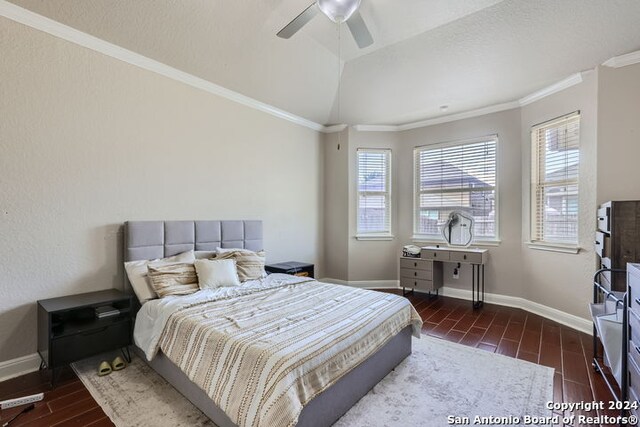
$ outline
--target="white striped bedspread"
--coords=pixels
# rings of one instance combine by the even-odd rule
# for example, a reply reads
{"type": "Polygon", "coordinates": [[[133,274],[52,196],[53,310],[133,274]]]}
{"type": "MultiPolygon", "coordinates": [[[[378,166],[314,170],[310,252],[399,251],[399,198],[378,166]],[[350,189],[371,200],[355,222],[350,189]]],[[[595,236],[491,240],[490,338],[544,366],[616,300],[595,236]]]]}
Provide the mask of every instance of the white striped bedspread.
{"type": "Polygon", "coordinates": [[[420,338],[421,318],[407,299],[396,295],[331,284],[280,274],[273,274],[262,280],[249,282],[237,287],[201,291],[187,297],[171,297],[146,303],[137,315],[134,339],[151,360],[159,349],[216,403],[238,427],[253,426],[286,427],[295,425],[304,405],[385,345],[391,338],[407,326],[412,326],[414,336],[420,338]]]}

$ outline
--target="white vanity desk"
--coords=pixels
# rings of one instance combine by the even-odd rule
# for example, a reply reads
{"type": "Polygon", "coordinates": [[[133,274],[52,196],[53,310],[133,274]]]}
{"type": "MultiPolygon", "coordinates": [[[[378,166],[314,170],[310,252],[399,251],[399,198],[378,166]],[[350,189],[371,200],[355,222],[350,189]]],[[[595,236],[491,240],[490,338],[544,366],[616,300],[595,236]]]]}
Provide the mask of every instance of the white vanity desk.
{"type": "Polygon", "coordinates": [[[472,264],[472,305],[474,309],[483,306],[484,296],[484,276],[485,264],[488,259],[488,249],[429,246],[421,248],[420,258],[401,257],[400,264],[400,283],[404,294],[405,288],[427,291],[438,291],[443,285],[442,263],[472,264]]]}

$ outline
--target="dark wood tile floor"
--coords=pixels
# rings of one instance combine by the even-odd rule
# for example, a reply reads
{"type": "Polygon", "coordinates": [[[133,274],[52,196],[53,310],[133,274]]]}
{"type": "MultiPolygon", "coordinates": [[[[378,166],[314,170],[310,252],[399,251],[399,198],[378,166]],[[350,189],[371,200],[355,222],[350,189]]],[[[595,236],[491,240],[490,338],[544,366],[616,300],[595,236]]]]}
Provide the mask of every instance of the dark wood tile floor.
{"type": "MultiPolygon", "coordinates": [[[[8,399],[43,392],[44,400],[35,404],[35,408],[29,412],[22,415],[9,425],[10,427],[27,426],[41,427],[58,426],[90,426],[95,427],[114,426],[107,416],[72,370],[67,367],[60,372],[55,389],[51,389],[49,385],[49,373],[45,371],[35,372],[0,383],[0,400],[8,399]]],[[[0,426],[21,411],[23,407],[0,410],[0,426]]]]}
{"type": "MultiPolygon", "coordinates": [[[[480,310],[472,310],[471,302],[443,297],[433,299],[421,294],[407,296],[424,320],[423,332],[435,337],[555,368],[554,397],[555,402],[609,401],[612,397],[600,375],[595,374],[591,366],[592,341],[590,336],[523,310],[486,304],[480,310]]],[[[90,426],[97,427],[113,425],[71,369],[65,369],[56,388],[51,390],[48,384],[49,378],[47,372],[36,372],[0,383],[0,400],[41,392],[45,393],[44,401],[37,403],[35,409],[19,418],[10,426],[90,426]]],[[[0,425],[15,415],[21,409],[14,408],[0,412],[0,425]]],[[[617,414],[609,412],[613,417],[617,414]]]]}
{"type": "MultiPolygon", "coordinates": [[[[558,323],[520,309],[486,304],[481,309],[473,310],[470,302],[446,297],[433,298],[417,293],[407,296],[421,316],[424,322],[423,332],[429,335],[465,345],[547,366],[555,369],[554,384],[554,402],[581,402],[602,401],[609,402],[613,398],[600,374],[596,374],[591,365],[593,350],[592,337],[558,323]]],[[[620,415],[616,412],[604,411],[611,416],[620,415]]],[[[594,410],[588,416],[598,416],[594,410]]],[[[579,414],[566,413],[567,416],[579,414]]]]}

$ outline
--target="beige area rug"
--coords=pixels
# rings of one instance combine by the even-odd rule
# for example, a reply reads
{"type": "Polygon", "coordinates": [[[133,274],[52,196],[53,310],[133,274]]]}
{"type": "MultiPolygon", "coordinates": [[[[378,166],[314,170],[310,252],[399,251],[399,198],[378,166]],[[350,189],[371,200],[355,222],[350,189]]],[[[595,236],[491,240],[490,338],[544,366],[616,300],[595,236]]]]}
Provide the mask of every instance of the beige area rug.
{"type": "MultiPolygon", "coordinates": [[[[413,353],[377,385],[346,414],[337,422],[335,426],[447,426],[447,416],[468,416],[472,423],[475,416],[550,416],[544,405],[553,398],[553,369],[422,335],[421,340],[413,339],[413,353]]],[[[100,356],[73,363],[73,368],[92,395],[117,426],[215,426],[211,421],[139,358],[135,357],[128,368],[100,378],[95,373],[99,363],[106,356],[100,356]]]]}

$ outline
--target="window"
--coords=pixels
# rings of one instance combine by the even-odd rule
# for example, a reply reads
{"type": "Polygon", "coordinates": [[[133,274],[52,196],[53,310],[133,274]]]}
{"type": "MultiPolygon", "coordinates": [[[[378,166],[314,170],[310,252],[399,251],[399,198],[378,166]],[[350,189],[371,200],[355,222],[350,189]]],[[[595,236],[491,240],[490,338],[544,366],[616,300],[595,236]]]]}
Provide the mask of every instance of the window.
{"type": "Polygon", "coordinates": [[[497,232],[496,204],[497,194],[496,190],[497,160],[497,135],[467,141],[432,145],[415,148],[414,155],[415,164],[414,203],[414,239],[442,240],[441,228],[445,223],[450,212],[456,210],[467,212],[474,217],[474,240],[494,241],[498,239],[497,232]]]}
{"type": "Polygon", "coordinates": [[[577,112],[533,127],[531,132],[532,142],[531,217],[531,241],[535,243],[546,243],[576,246],[578,242],[578,186],[580,114],[577,112]]]}
{"type": "Polygon", "coordinates": [[[357,237],[391,237],[391,150],[383,149],[358,149],[357,154],[358,198],[357,237]]]}

